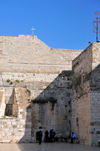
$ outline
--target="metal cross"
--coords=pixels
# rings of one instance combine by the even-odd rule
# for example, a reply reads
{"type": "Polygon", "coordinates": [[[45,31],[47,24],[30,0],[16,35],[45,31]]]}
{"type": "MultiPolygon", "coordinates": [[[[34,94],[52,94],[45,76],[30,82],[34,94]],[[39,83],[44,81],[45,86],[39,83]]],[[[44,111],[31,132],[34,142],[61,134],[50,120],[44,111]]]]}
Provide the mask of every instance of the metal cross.
{"type": "Polygon", "coordinates": [[[32,29],[32,34],[34,37],[34,30],[37,30],[33,28],[35,27],[32,27],[31,31],[32,29]]]}
{"type": "MultiPolygon", "coordinates": [[[[100,27],[98,25],[100,22],[100,16],[99,18],[98,16],[94,18],[93,23],[94,28],[96,28],[96,32],[95,30],[92,31],[96,33],[96,42],[98,42],[98,33],[100,33],[100,27]],[[95,25],[96,23],[96,27],[95,25]],[[99,28],[99,32],[98,30],[99,28]]],[[[95,15],[99,15],[99,12],[97,11],[96,10],[95,15]]]]}

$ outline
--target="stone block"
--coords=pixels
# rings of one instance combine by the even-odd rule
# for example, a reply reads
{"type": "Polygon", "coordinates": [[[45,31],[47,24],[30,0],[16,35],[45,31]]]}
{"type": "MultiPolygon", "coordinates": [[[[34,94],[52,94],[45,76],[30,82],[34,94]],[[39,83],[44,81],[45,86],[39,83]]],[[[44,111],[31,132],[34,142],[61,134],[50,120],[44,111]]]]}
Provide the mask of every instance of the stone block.
{"type": "Polygon", "coordinates": [[[17,125],[17,123],[16,122],[12,122],[12,125],[17,125]]]}
{"type": "Polygon", "coordinates": [[[13,132],[13,129],[9,129],[9,132],[13,132]]]}
{"type": "Polygon", "coordinates": [[[22,119],[22,115],[19,115],[18,118],[21,119],[22,119]]]}
{"type": "Polygon", "coordinates": [[[24,132],[25,130],[23,127],[22,129],[18,129],[19,132],[24,132]]]}
{"type": "Polygon", "coordinates": [[[11,121],[7,121],[7,125],[11,125],[11,121]]]}
{"type": "Polygon", "coordinates": [[[23,125],[25,125],[25,120],[20,120],[19,123],[23,125]]]}

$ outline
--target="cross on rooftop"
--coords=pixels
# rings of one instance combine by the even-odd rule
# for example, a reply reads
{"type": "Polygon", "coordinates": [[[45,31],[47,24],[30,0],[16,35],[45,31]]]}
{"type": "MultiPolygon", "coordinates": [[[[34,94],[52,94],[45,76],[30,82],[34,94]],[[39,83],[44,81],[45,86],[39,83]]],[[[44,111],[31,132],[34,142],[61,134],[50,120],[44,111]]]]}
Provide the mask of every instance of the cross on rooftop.
{"type": "Polygon", "coordinates": [[[99,27],[100,23],[100,17],[98,17],[99,13],[100,12],[96,11],[95,14],[96,15],[98,16],[94,18],[93,23],[94,28],[95,28],[97,29],[92,31],[96,33],[96,42],[98,42],[98,33],[100,33],[100,25],[99,27]]]}
{"type": "Polygon", "coordinates": [[[96,10],[95,15],[99,15],[99,11],[97,11],[96,10]]]}
{"type": "Polygon", "coordinates": [[[37,30],[33,28],[35,27],[32,27],[31,31],[32,29],[32,35],[34,35],[34,30],[37,30]]]}

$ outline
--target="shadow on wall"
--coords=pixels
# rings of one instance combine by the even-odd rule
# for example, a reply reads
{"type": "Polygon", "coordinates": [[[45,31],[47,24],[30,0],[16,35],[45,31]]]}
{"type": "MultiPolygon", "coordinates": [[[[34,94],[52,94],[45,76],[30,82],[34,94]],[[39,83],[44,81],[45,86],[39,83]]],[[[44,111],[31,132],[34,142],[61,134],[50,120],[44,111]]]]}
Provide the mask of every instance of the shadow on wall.
{"type": "MultiPolygon", "coordinates": [[[[72,72],[70,71],[63,71],[49,84],[48,82],[42,81],[23,83],[22,87],[26,88],[27,87],[31,92],[31,105],[27,106],[26,110],[21,110],[23,109],[19,108],[19,119],[20,117],[21,111],[24,116],[26,113],[26,118],[25,125],[22,125],[26,127],[21,130],[24,131],[24,135],[20,140],[19,142],[36,142],[37,138],[38,131],[40,131],[41,130],[43,134],[42,141],[44,141],[45,137],[45,132],[46,130],[50,131],[50,129],[54,129],[54,130],[56,133],[56,135],[60,135],[59,134],[64,137],[68,137],[70,134],[70,108],[69,103],[71,99],[71,78],[72,72]]],[[[20,118],[20,122],[23,121],[23,115],[21,120],[20,118]]]]}
{"type": "MultiPolygon", "coordinates": [[[[0,118],[1,127],[1,131],[0,138],[1,136],[0,142],[30,142],[36,142],[37,138],[38,131],[42,130],[43,134],[42,141],[44,141],[45,136],[45,132],[46,130],[50,131],[50,129],[54,129],[56,133],[56,135],[59,135],[64,137],[68,137],[70,133],[70,108],[69,103],[71,99],[71,78],[72,72],[70,71],[62,71],[50,84],[50,76],[55,76],[51,74],[46,77],[47,81],[43,76],[44,80],[44,81],[24,82],[20,83],[20,86],[10,87],[1,88],[2,96],[4,96],[3,94],[6,92],[5,96],[6,104],[11,105],[12,105],[12,111],[13,117],[0,118]],[[6,91],[3,90],[5,89],[6,91]]],[[[10,115],[9,111],[5,114],[9,113],[10,115]]],[[[4,97],[3,100],[4,102],[4,97]]],[[[3,111],[4,112],[5,108],[3,111]]]]}

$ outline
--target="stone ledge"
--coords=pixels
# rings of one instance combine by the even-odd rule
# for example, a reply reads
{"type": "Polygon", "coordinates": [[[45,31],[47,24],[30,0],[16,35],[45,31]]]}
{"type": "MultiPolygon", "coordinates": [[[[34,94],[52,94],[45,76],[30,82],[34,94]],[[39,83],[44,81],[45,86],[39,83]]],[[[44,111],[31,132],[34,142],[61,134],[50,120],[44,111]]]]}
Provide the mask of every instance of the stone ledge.
{"type": "Polygon", "coordinates": [[[1,141],[0,142],[1,143],[10,143],[10,140],[3,140],[1,141]]]}

